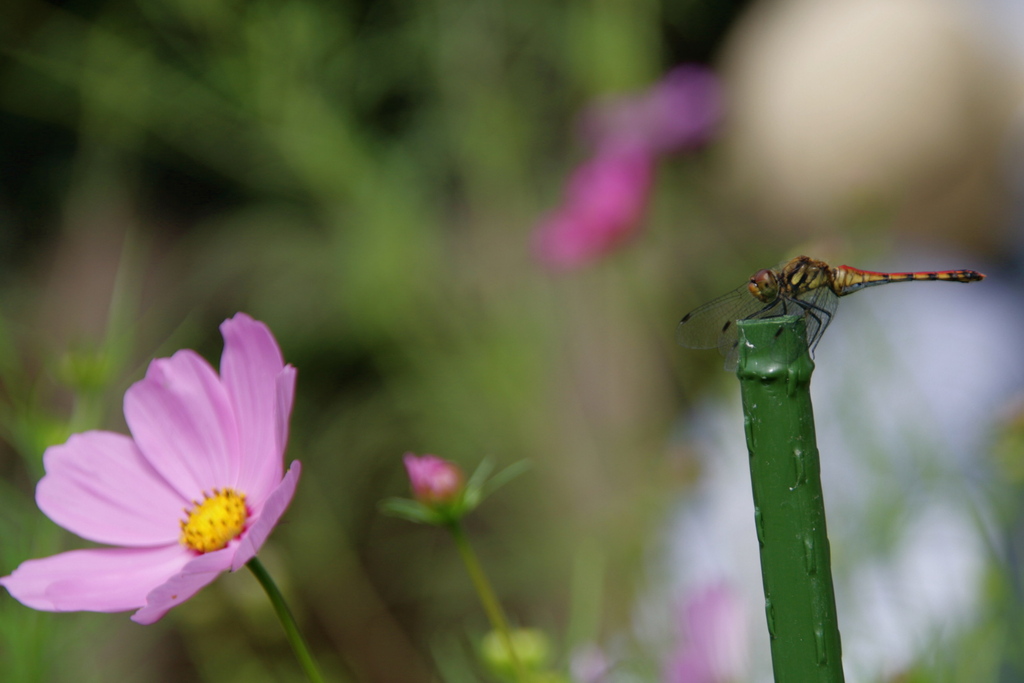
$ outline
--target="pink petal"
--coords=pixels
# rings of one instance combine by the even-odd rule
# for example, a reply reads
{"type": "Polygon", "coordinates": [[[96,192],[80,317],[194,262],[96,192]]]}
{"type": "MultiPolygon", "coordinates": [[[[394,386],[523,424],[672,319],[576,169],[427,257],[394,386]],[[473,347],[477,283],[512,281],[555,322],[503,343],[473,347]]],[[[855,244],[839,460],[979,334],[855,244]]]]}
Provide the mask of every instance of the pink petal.
{"type": "MultiPolygon", "coordinates": [[[[261,499],[280,481],[283,468],[283,444],[278,440],[279,420],[279,376],[286,370],[278,344],[267,326],[244,313],[239,313],[223,323],[220,328],[225,341],[221,362],[221,377],[234,409],[237,420],[243,457],[238,485],[251,496],[261,499]]],[[[288,402],[289,413],[291,400],[289,395],[288,402]]]]}
{"type": "Polygon", "coordinates": [[[293,461],[283,479],[266,500],[261,509],[257,511],[258,517],[251,527],[241,540],[236,550],[231,566],[232,571],[236,571],[257,553],[275,526],[293,498],[301,471],[301,462],[293,461]]]}
{"type": "Polygon", "coordinates": [[[117,548],[77,550],[22,563],[11,575],[0,578],[0,582],[14,598],[33,609],[49,611],[86,611],[113,612],[133,609],[145,604],[147,594],[186,565],[192,555],[182,546],[175,544],[156,548],[136,549],[117,548]]]}
{"type": "Polygon", "coordinates": [[[216,487],[233,487],[237,485],[240,457],[237,426],[229,398],[217,375],[206,361],[191,350],[183,350],[166,359],[157,359],[150,364],[146,377],[129,388],[124,399],[125,418],[139,448],[150,463],[187,499],[194,499],[216,487]]]}
{"type": "Polygon", "coordinates": [[[289,421],[293,405],[295,390],[297,371],[293,366],[287,365],[277,378],[277,403],[276,422],[277,450],[279,454],[277,461],[278,468],[276,476],[272,481],[275,486],[281,479],[283,464],[283,456],[286,450],[289,434],[289,421]]]}
{"type": "Polygon", "coordinates": [[[229,567],[233,550],[229,548],[204,554],[196,557],[183,566],[178,573],[172,576],[164,583],[153,589],[146,597],[146,604],[130,618],[134,621],[144,625],[153,623],[161,618],[171,609],[189,599],[229,567]]]}
{"type": "Polygon", "coordinates": [[[188,502],[172,489],[145,459],[130,437],[110,432],[92,431],[71,436],[65,444],[48,448],[44,456],[46,474],[37,487],[36,499],[41,510],[53,521],[83,538],[112,545],[151,546],[176,543],[180,534],[179,521],[188,502]]]}

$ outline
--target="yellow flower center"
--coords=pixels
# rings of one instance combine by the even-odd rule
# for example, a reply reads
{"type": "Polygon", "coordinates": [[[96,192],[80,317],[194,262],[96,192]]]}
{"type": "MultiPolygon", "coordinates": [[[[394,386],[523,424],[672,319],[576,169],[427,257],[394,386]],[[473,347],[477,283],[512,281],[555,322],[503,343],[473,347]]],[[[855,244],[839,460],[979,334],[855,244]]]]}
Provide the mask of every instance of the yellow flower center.
{"type": "Polygon", "coordinates": [[[245,495],[230,489],[213,489],[213,495],[204,493],[204,502],[193,501],[193,508],[186,510],[187,519],[181,522],[182,533],[180,539],[182,544],[200,553],[215,551],[223,548],[243,531],[248,517],[248,510],[245,503],[245,495]]]}

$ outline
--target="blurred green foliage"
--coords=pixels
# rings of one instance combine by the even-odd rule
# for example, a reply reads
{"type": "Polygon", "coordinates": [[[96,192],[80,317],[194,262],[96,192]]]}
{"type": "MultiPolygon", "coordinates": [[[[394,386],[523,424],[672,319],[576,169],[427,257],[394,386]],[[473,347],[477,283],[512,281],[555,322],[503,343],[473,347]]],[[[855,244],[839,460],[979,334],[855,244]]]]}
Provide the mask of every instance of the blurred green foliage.
{"type": "MultiPolygon", "coordinates": [[[[0,362],[3,388],[2,570],[75,544],[36,510],[31,495],[45,447],[83,428],[124,429],[119,401],[150,359],[188,345],[215,362],[221,348],[216,324],[239,309],[269,323],[300,376],[289,455],[306,463],[298,496],[262,557],[291,600],[326,673],[337,680],[402,681],[484,677],[473,651],[486,626],[454,550],[440,534],[379,515],[378,500],[406,492],[402,452],[434,452],[472,468],[486,455],[505,465],[527,457],[537,466],[470,519],[470,532],[515,622],[547,629],[564,653],[626,620],[646,534],[663,510],[673,479],[663,440],[673,411],[675,355],[670,346],[686,267],[712,246],[693,234],[708,218],[706,157],[668,164],[641,243],[584,272],[553,278],[530,260],[527,241],[535,220],[558,201],[566,172],[584,155],[574,134],[574,116],[598,96],[646,87],[677,60],[710,57],[741,3],[661,5],[655,2],[520,3],[147,0],[50,3],[21,0],[6,4],[0,28],[0,143],[3,147],[0,362]]],[[[156,626],[141,629],[122,615],[40,615],[6,599],[0,612],[0,653],[4,681],[288,681],[299,675],[253,578],[243,573],[221,579],[156,626]]]]}

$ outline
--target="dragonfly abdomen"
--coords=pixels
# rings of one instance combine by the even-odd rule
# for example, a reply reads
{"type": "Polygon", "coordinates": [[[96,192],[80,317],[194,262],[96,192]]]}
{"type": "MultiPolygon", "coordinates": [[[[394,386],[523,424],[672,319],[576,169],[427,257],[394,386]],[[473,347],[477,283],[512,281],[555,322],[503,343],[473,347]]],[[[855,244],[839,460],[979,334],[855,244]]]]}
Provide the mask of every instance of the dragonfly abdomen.
{"type": "Polygon", "coordinates": [[[846,295],[864,288],[894,282],[919,281],[947,281],[967,283],[981,280],[985,278],[984,274],[971,270],[928,271],[914,272],[887,273],[861,270],[847,266],[841,266],[836,269],[833,280],[836,286],[835,290],[838,295],[846,295]]]}

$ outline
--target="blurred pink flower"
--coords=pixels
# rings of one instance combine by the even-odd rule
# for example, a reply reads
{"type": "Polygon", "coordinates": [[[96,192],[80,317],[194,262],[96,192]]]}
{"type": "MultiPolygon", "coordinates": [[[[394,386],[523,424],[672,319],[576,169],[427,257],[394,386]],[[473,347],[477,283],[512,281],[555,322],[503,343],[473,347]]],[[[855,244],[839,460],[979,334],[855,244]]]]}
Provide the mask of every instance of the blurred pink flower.
{"type": "Polygon", "coordinates": [[[721,117],[722,100],[718,81],[709,70],[693,65],[684,65],[673,70],[661,81],[642,95],[618,98],[597,104],[584,114],[581,126],[584,136],[595,150],[593,157],[577,168],[570,176],[562,205],[540,221],[533,238],[533,251],[538,260],[552,269],[569,269],[581,266],[599,258],[627,241],[639,227],[650,196],[658,156],[695,147],[710,139],[721,117]]]}
{"type": "Polygon", "coordinates": [[[584,115],[581,127],[584,136],[594,147],[599,148],[611,141],[629,142],[655,154],[673,153],[692,148],[709,141],[716,130],[723,114],[723,101],[720,84],[713,72],[701,66],[686,64],[674,68],[664,78],[643,94],[632,97],[619,97],[593,105],[584,115]]]}
{"type": "Polygon", "coordinates": [[[574,171],[569,181],[564,204],[542,221],[534,235],[535,255],[550,268],[563,269],[578,267],[612,250],[627,239],[639,225],[649,197],[653,180],[654,160],[652,155],[637,147],[619,146],[606,149],[574,171]]]}
{"type": "Polygon", "coordinates": [[[723,583],[710,586],[691,595],[681,609],[679,626],[682,633],[680,645],[668,660],[663,679],[667,683],[726,683],[744,678],[748,661],[746,613],[739,598],[729,586],[723,583]]]}
{"type": "Polygon", "coordinates": [[[605,651],[593,644],[589,644],[576,649],[572,654],[570,661],[570,670],[572,681],[576,683],[604,683],[609,679],[609,675],[613,667],[613,663],[605,651]]]}
{"type": "Polygon", "coordinates": [[[282,469],[296,377],[295,368],[284,364],[278,345],[266,325],[240,313],[220,325],[225,341],[220,374],[191,349],[152,362],[145,377],[127,390],[123,409],[132,437],[100,430],[72,435],[65,444],[49,448],[44,455],[46,474],[37,486],[36,499],[41,510],[56,523],[88,540],[120,547],[77,550],[23,563],[0,582],[18,601],[37,610],[112,612],[137,609],[131,620],[144,624],[154,623],[170,609],[188,599],[225,570],[237,570],[256,554],[292,499],[300,472],[300,462],[294,461],[286,474],[282,469]]]}
{"type": "Polygon", "coordinates": [[[464,489],[464,477],[462,472],[457,466],[434,455],[417,456],[412,453],[406,453],[403,458],[415,499],[426,505],[446,504],[456,502],[464,489]]]}

